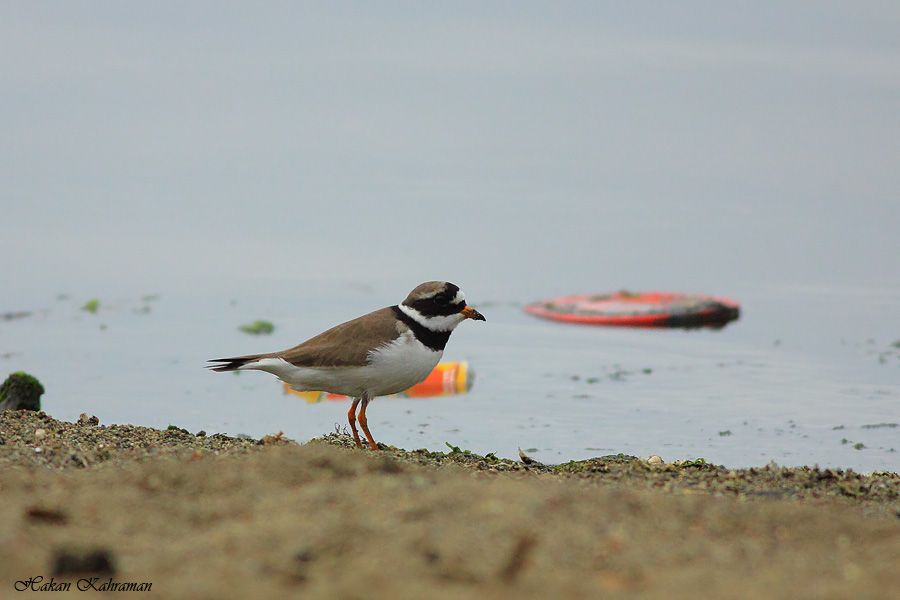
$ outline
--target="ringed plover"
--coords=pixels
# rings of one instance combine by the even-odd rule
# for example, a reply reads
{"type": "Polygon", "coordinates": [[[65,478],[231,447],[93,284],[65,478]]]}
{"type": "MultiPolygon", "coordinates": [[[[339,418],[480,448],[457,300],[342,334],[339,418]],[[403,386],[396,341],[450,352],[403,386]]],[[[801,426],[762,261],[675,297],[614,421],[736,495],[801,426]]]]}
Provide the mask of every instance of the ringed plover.
{"type": "Polygon", "coordinates": [[[464,293],[453,283],[432,280],[413,289],[401,304],[380,309],[334,327],[292,348],[277,352],[211,360],[207,367],[214,371],[258,370],[272,373],[298,391],[324,391],[353,397],[348,419],[356,445],[362,447],[356,425],[358,421],[372,450],[378,450],[378,446],[368,428],[366,414],[367,405],[374,397],[401,392],[425,379],[438,363],[452,331],[465,319],[485,321],[485,316],[466,304],[464,293]]]}

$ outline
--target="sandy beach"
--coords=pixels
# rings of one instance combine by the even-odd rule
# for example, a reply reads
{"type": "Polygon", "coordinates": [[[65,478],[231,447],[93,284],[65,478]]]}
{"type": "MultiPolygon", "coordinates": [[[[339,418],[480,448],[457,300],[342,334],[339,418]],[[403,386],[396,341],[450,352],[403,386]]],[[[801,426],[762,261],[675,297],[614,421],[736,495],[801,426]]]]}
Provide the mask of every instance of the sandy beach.
{"type": "Polygon", "coordinates": [[[0,487],[4,504],[0,524],[4,560],[0,561],[4,594],[41,585],[102,586],[151,584],[148,594],[180,598],[295,595],[299,597],[608,597],[877,598],[900,585],[895,559],[900,553],[900,476],[894,473],[861,474],[823,469],[766,467],[735,471],[700,462],[653,465],[642,459],[619,455],[557,465],[525,464],[448,449],[446,454],[386,447],[378,453],[354,449],[348,437],[334,433],[301,445],[276,434],[258,440],[102,423],[86,415],[77,423],[60,422],[42,413],[8,410],[0,415],[0,487]]]}

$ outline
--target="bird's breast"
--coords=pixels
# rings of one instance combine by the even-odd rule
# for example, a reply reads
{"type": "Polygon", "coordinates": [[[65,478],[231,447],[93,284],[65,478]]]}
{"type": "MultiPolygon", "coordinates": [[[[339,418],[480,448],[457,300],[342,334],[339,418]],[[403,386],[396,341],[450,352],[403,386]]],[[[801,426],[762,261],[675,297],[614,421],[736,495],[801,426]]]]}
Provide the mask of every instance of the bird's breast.
{"type": "Polygon", "coordinates": [[[443,352],[432,350],[420,342],[410,332],[400,336],[395,340],[371,352],[369,356],[369,369],[371,373],[371,382],[373,389],[369,391],[374,395],[383,395],[401,392],[425,379],[431,372],[441,359],[443,352]]]}

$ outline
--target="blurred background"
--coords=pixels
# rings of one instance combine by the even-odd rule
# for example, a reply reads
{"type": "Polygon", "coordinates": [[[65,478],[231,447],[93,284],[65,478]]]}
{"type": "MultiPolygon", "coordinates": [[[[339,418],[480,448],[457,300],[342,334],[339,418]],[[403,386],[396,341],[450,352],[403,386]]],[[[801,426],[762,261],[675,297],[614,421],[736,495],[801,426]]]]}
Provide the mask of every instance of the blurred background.
{"type": "Polygon", "coordinates": [[[897,470],[900,414],[900,7],[893,3],[688,3],[636,6],[617,3],[388,3],[74,2],[4,3],[0,9],[0,200],[3,217],[0,370],[28,370],[45,382],[45,408],[60,419],[93,412],[103,420],[257,435],[278,430],[303,441],[343,423],[344,403],[311,404],[283,395],[277,381],[265,374],[219,375],[201,369],[207,358],[280,349],[369,310],[398,302],[421,280],[444,279],[459,284],[489,321],[466,324],[455,333],[444,358],[469,360],[478,378],[467,396],[377,401],[369,415],[376,439],[405,447],[444,448],[444,442],[511,457],[520,445],[548,462],[618,451],[675,458],[702,456],[725,464],[810,463],[897,470]],[[743,303],[742,319],[720,331],[631,331],[560,325],[521,315],[521,304],[554,295],[624,289],[701,292],[730,296],[743,303]],[[277,326],[269,337],[249,337],[236,327],[259,318],[277,326]],[[96,315],[80,309],[92,297],[101,300],[96,315]]]}

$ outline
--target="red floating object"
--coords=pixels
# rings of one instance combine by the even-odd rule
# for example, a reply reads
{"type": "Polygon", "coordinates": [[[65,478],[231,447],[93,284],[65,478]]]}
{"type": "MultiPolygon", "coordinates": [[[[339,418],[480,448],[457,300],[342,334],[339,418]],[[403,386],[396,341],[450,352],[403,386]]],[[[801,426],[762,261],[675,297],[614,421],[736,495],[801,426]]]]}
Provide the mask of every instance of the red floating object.
{"type": "Polygon", "coordinates": [[[721,327],[740,316],[740,307],[738,303],[727,298],[694,294],[655,292],[634,293],[626,291],[607,294],[583,294],[559,297],[527,305],[524,310],[533,315],[547,319],[571,323],[613,326],[648,327],[721,327]]]}

